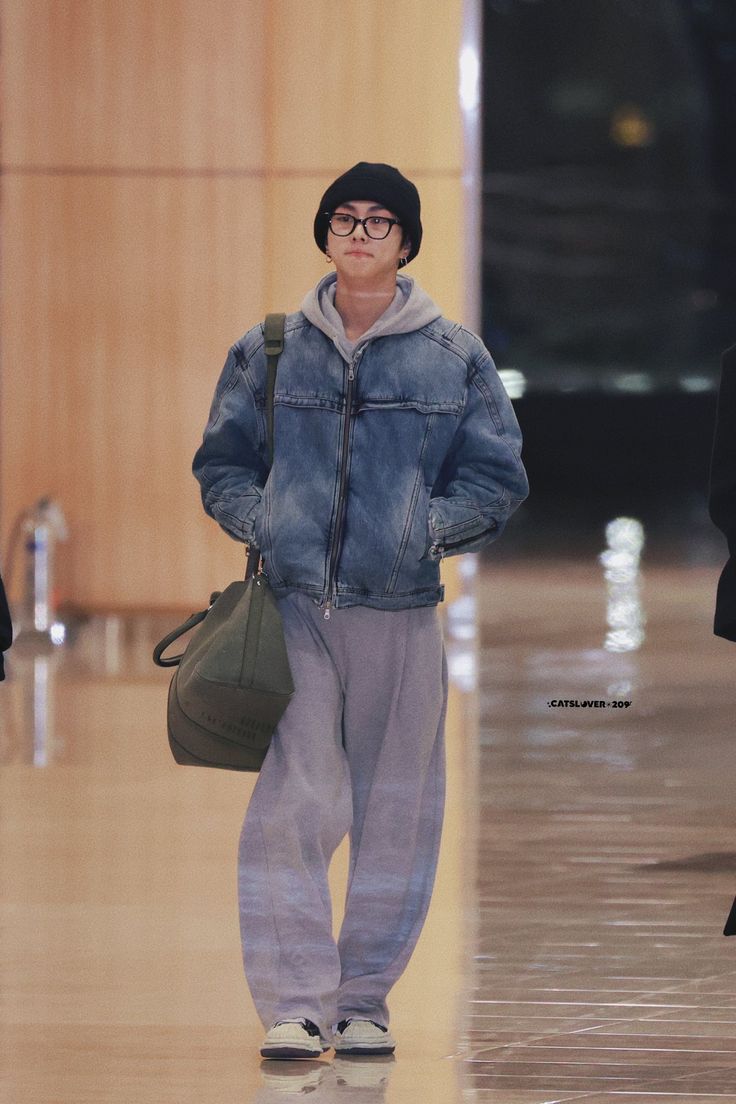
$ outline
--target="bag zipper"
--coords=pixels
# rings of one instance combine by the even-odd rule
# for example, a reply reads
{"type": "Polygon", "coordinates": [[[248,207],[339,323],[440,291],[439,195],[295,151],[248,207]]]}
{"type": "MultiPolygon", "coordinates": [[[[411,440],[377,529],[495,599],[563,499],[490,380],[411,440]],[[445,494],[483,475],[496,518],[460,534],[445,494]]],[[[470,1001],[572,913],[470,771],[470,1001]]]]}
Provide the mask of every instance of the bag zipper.
{"type": "Polygon", "coordinates": [[[334,585],[334,578],[341,547],[344,524],[350,427],[352,408],[352,399],[356,368],[363,351],[355,352],[352,360],[348,364],[348,380],[341,460],[340,484],[339,489],[335,530],[330,558],[330,565],[327,592],[328,597],[325,608],[324,619],[330,620],[330,612],[336,598],[336,589],[334,585]]]}

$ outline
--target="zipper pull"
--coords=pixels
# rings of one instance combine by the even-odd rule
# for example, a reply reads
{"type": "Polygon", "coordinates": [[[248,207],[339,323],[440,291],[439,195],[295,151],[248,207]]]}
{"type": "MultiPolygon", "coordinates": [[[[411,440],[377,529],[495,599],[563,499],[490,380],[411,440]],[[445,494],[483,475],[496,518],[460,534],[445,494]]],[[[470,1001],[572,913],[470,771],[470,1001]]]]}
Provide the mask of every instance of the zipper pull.
{"type": "Polygon", "coordinates": [[[349,364],[349,368],[348,379],[352,382],[355,378],[355,368],[363,353],[363,349],[360,349],[354,356],[349,364]]]}
{"type": "Polygon", "coordinates": [[[330,619],[330,612],[331,600],[328,600],[326,606],[324,616],[325,621],[330,619]]]}

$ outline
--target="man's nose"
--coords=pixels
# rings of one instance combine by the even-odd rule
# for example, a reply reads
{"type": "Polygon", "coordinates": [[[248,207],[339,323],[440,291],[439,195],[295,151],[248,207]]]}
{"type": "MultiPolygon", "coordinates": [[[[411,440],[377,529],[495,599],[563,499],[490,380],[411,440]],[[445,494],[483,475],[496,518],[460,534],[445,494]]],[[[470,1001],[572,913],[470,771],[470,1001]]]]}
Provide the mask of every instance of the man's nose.
{"type": "Polygon", "coordinates": [[[366,240],[367,236],[364,225],[360,222],[356,222],[353,231],[352,236],[355,237],[359,235],[362,239],[366,240]]]}

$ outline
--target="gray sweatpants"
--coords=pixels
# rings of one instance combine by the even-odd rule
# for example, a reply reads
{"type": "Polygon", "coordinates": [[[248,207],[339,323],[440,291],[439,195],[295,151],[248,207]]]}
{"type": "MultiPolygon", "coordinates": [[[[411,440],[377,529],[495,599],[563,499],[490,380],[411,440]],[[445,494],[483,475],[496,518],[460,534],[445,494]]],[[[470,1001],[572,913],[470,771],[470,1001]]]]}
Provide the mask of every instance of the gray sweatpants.
{"type": "Polygon", "coordinates": [[[306,1017],[315,1022],[328,1041],[338,1020],[352,1016],[389,1023],[386,995],[406,967],[421,931],[434,883],[444,806],[445,774],[444,731],[447,701],[447,665],[439,611],[436,606],[390,611],[361,606],[333,610],[328,621],[310,596],[294,591],[279,600],[295,692],[277,728],[254,789],[240,836],[238,871],[240,921],[245,972],[258,1014],[267,1029],[278,1019],[306,1017]],[[337,944],[332,936],[332,912],[327,873],[331,856],[350,831],[350,859],[344,919],[337,944]]]}

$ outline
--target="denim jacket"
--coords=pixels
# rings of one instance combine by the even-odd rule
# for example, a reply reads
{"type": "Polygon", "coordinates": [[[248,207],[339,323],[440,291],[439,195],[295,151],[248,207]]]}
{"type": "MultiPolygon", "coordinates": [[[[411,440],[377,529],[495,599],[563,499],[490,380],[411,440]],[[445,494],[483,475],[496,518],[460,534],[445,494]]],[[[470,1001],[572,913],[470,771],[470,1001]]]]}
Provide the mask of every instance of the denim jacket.
{"type": "Polygon", "coordinates": [[[437,604],[444,596],[438,565],[443,557],[478,551],[501,534],[509,516],[529,492],[520,454],[521,438],[518,422],[489,353],[477,336],[444,317],[413,280],[399,275],[393,307],[355,343],[348,342],[327,294],[334,291],[335,273],[330,273],[306,298],[300,311],[287,315],[284,348],[278,363],[274,400],[274,460],[269,472],[265,402],[267,370],[262,323],[255,326],[230,348],[216,390],[201,445],[194,458],[193,471],[200,484],[204,508],[232,538],[259,546],[272,590],[277,597],[297,588],[327,609],[359,605],[391,610],[437,604]]]}

